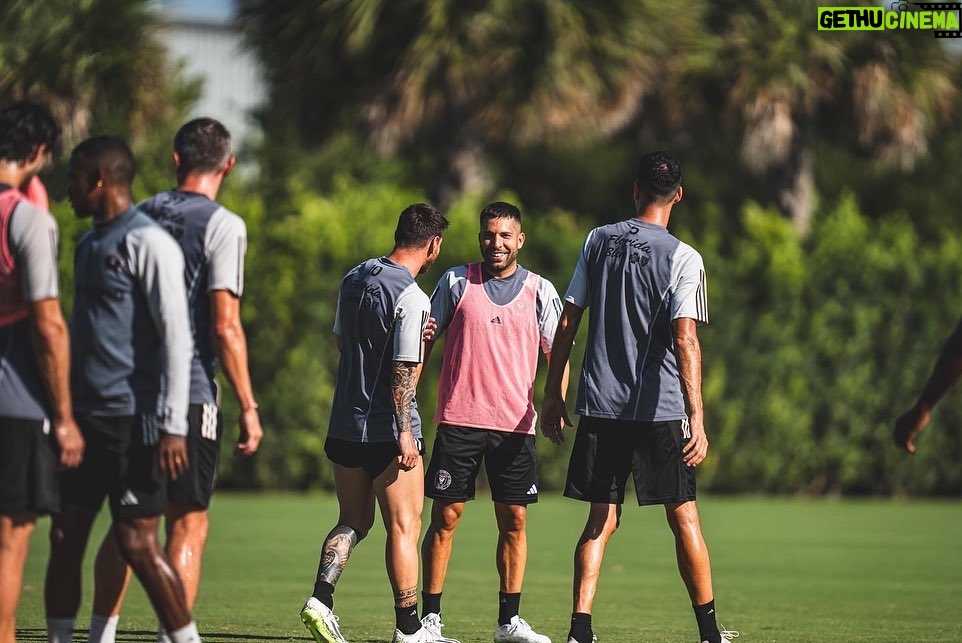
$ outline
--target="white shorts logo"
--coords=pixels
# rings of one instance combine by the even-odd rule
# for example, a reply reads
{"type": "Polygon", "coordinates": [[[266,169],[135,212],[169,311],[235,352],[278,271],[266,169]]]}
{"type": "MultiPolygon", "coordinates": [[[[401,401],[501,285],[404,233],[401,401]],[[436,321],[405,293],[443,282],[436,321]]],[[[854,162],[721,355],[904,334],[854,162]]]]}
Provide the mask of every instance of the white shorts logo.
{"type": "Polygon", "coordinates": [[[450,487],[452,480],[451,474],[447,470],[439,469],[436,474],[434,487],[438,490],[441,491],[448,489],[450,487]]]}

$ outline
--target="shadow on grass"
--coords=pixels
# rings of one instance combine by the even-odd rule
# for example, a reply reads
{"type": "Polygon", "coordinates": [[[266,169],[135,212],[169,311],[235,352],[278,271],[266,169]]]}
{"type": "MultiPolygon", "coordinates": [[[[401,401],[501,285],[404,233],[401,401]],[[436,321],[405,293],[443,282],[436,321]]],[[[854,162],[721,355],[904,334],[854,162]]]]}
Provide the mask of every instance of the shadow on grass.
{"type": "MultiPolygon", "coordinates": [[[[253,635],[217,632],[200,632],[201,640],[210,643],[244,641],[293,641],[301,639],[295,637],[285,636],[253,635]]],[[[134,642],[139,643],[154,643],[156,639],[156,631],[142,630],[117,630],[115,642],[120,643],[134,642]]],[[[16,629],[16,641],[34,641],[47,642],[47,631],[43,628],[16,629]]],[[[74,634],[81,640],[87,640],[87,630],[75,630],[74,634]]]]}

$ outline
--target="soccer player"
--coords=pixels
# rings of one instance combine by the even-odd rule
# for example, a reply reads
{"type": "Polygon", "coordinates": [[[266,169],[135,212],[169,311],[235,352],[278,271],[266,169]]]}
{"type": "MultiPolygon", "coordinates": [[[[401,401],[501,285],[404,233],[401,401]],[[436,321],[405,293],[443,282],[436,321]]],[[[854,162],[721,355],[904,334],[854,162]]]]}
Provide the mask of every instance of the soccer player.
{"type": "MultiPolygon", "coordinates": [[[[561,301],[552,283],[518,264],[517,259],[525,240],[518,207],[499,201],[485,207],[480,214],[479,238],[482,261],[452,268],[443,274],[432,296],[432,316],[437,322],[437,335],[447,330],[438,394],[437,435],[425,479],[425,494],[433,500],[431,522],[422,545],[424,580],[424,625],[435,637],[441,638],[441,595],[456,530],[467,501],[474,498],[476,477],[484,460],[499,533],[496,555],[500,584],[498,625],[493,640],[499,643],[550,643],[549,637],[536,632],[518,614],[527,553],[526,506],[538,500],[533,389],[540,349],[551,360],[551,347],[561,310],[561,301]]],[[[430,354],[433,341],[426,345],[426,354],[430,354]]]]}
{"type": "Polygon", "coordinates": [[[62,476],[63,509],[53,520],[45,589],[49,642],[62,643],[70,640],[81,594],[81,563],[91,527],[105,497],[109,497],[113,535],[123,556],[141,582],[161,622],[176,643],[200,640],[186,602],[183,586],[157,538],[157,529],[166,504],[166,474],[176,478],[188,468],[187,413],[192,346],[183,275],[184,259],[179,246],[168,233],[131,203],[130,189],[135,170],[134,158],[125,142],[111,136],[85,140],[75,148],[70,158],[68,192],[77,216],[93,216],[93,228],[78,243],[74,264],[75,296],[71,322],[73,408],[87,445],[83,464],[62,476]]]}
{"type": "Polygon", "coordinates": [[[369,259],[349,271],[340,284],[334,331],[341,354],[325,450],[334,467],[334,479],[340,513],[337,524],[323,541],[314,590],[301,611],[301,619],[318,643],[346,643],[333,610],[333,591],[352,551],[373,525],[377,502],[387,534],[385,567],[394,593],[396,625],[392,643],[426,643],[431,641],[417,614],[418,544],[424,495],[421,426],[414,395],[422,363],[422,335],[430,313],[430,301],[414,280],[437,260],[448,221],[437,209],[425,204],[414,204],[402,211],[395,233],[395,245],[389,256],[369,259]]]}
{"type": "Polygon", "coordinates": [[[673,207],[682,197],[680,164],[665,152],[653,152],[640,158],[633,190],[636,217],[591,230],[585,242],[570,283],[554,343],[554,358],[549,366],[542,412],[543,433],[556,443],[563,441],[562,425],[570,425],[563,396],[563,363],[568,359],[585,307],[591,310],[576,411],[581,416],[568,468],[565,496],[591,503],[586,524],[575,551],[573,609],[568,643],[592,643],[591,612],[606,544],[618,528],[628,475],[633,473],[639,505],[663,504],[674,536],[678,566],[692,602],[702,642],[719,643],[738,634],[719,630],[716,620],[708,552],[701,532],[695,498],[695,469],[708,453],[701,390],[701,356],[695,325],[708,322],[705,273],[701,255],[666,231],[673,207]]]}
{"type": "Polygon", "coordinates": [[[69,337],[60,306],[57,261],[58,231],[54,218],[22,192],[45,165],[60,143],[60,127],[44,107],[20,101],[0,110],[0,643],[15,642],[15,618],[30,538],[38,516],[59,510],[57,466],[76,467],[82,459],[84,443],[72,413],[69,385],[69,337]]]}
{"type": "MultiPolygon", "coordinates": [[[[202,558],[208,532],[208,508],[213,491],[222,434],[215,374],[219,360],[241,408],[239,439],[234,453],[245,458],[255,454],[263,434],[248,368],[247,344],[240,316],[240,298],[243,292],[243,269],[246,246],[246,227],[242,219],[215,201],[222,182],[234,167],[235,158],[231,153],[229,132],[219,121],[203,117],[184,124],[175,135],[173,157],[177,174],[178,188],[159,194],[137,206],[164,226],[178,242],[185,256],[184,279],[188,298],[194,346],[188,419],[188,450],[190,465],[182,476],[168,482],[168,505],[164,516],[167,535],[166,550],[183,583],[189,610],[193,608],[199,588],[202,558]]],[[[95,572],[95,593],[90,640],[108,643],[113,641],[130,572],[117,550],[116,541],[108,534],[99,550],[95,572]]],[[[162,631],[158,640],[167,640],[162,631]]]]}
{"type": "Polygon", "coordinates": [[[892,439],[897,446],[912,455],[917,451],[915,440],[929,423],[933,409],[943,396],[958,380],[962,372],[962,321],[960,321],[943,346],[935,365],[916,403],[896,420],[892,439]]]}

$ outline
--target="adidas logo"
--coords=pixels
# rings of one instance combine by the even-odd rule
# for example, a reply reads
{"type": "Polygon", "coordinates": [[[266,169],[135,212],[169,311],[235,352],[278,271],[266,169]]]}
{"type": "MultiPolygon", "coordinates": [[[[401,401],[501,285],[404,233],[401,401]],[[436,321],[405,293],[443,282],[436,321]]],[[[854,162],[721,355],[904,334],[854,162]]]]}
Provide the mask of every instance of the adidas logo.
{"type": "Polygon", "coordinates": [[[529,489],[527,493],[529,495],[535,495],[538,493],[538,489],[536,484],[533,484],[529,489]]]}
{"type": "Polygon", "coordinates": [[[120,499],[119,504],[123,506],[134,506],[139,505],[139,500],[136,496],[132,491],[128,489],[120,499]]]}
{"type": "Polygon", "coordinates": [[[501,321],[500,316],[494,316],[496,317],[492,318],[490,323],[493,324],[503,325],[503,322],[501,321]]]}

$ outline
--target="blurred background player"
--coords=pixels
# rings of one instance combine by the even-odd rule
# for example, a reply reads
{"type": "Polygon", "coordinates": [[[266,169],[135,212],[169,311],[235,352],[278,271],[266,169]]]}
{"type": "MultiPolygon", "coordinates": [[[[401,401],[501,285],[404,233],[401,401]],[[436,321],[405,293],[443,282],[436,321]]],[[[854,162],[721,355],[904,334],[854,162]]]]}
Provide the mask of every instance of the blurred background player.
{"type": "Polygon", "coordinates": [[[143,585],[161,622],[176,643],[199,641],[179,577],[157,540],[157,529],[166,504],[166,475],[176,478],[187,469],[187,413],[192,345],[183,276],[184,264],[180,247],[159,225],[131,204],[130,190],[135,170],[134,158],[124,141],[113,137],[95,137],[75,147],[69,163],[68,193],[77,216],[93,216],[93,228],[78,243],[74,264],[75,296],[71,322],[72,352],[72,393],[75,413],[87,444],[82,466],[62,476],[63,511],[53,517],[45,588],[48,640],[57,643],[70,641],[80,600],[82,560],[93,521],[105,497],[109,497],[113,535],[125,560],[143,585]]]}
{"type": "Polygon", "coordinates": [[[448,221],[437,209],[425,204],[414,204],[402,211],[395,233],[395,244],[390,256],[370,259],[352,269],[341,281],[334,326],[340,357],[325,452],[334,465],[334,478],[340,516],[323,543],[313,594],[302,608],[301,619],[318,643],[346,643],[333,610],[333,591],[353,549],[374,524],[376,503],[379,507],[387,536],[385,557],[388,576],[394,595],[396,622],[392,643],[425,643],[433,641],[418,619],[417,604],[420,522],[424,495],[421,426],[414,397],[423,359],[422,337],[431,307],[429,299],[414,280],[437,260],[448,221]]]}
{"type": "MultiPolygon", "coordinates": [[[[551,360],[551,347],[561,310],[561,301],[552,283],[517,264],[518,253],[525,241],[520,210],[514,205],[496,201],[481,211],[479,239],[482,261],[452,268],[441,277],[432,296],[432,316],[436,321],[439,335],[447,330],[438,394],[437,433],[425,480],[425,494],[433,500],[431,522],[422,544],[424,624],[436,638],[441,636],[441,595],[456,530],[467,501],[474,498],[476,478],[484,461],[499,532],[496,555],[500,584],[498,625],[493,636],[497,643],[550,643],[549,637],[536,632],[518,615],[527,555],[526,525],[527,505],[538,501],[538,488],[533,391],[540,349],[551,360]]],[[[430,354],[434,341],[426,345],[426,355],[430,354]]]]}
{"type": "Polygon", "coordinates": [[[57,263],[58,227],[47,209],[45,193],[24,194],[60,143],[60,127],[44,107],[21,101],[0,110],[0,643],[15,642],[15,615],[20,595],[29,540],[38,516],[58,511],[60,498],[56,466],[76,467],[82,459],[84,443],[73,416],[69,386],[69,336],[60,306],[57,263]]]}
{"type": "Polygon", "coordinates": [[[568,643],[592,643],[591,613],[606,544],[619,526],[627,479],[633,473],[638,505],[663,504],[675,541],[678,568],[689,593],[702,642],[717,643],[738,635],[734,632],[720,632],[716,620],[708,551],[701,532],[696,504],[695,469],[708,453],[701,390],[701,354],[695,326],[708,321],[705,273],[701,255],[666,231],[673,206],[682,199],[681,170],[677,161],[665,152],[653,152],[640,158],[633,190],[636,217],[589,231],[569,286],[554,345],[555,359],[549,366],[542,417],[543,433],[558,444],[563,440],[562,426],[570,424],[563,396],[563,360],[567,360],[585,308],[592,308],[577,401],[577,413],[581,416],[569,464],[564,495],[591,503],[586,524],[576,548],[572,616],[568,643]]]}
{"type": "MultiPolygon", "coordinates": [[[[218,362],[223,369],[241,408],[239,438],[234,454],[245,458],[255,454],[263,434],[248,368],[247,344],[240,314],[240,298],[243,293],[243,270],[247,241],[246,226],[241,218],[215,201],[221,185],[234,166],[230,134],[219,121],[201,117],[184,124],[175,135],[173,156],[178,186],[137,206],[158,222],[178,241],[185,258],[184,282],[186,286],[194,346],[188,419],[188,451],[190,465],[182,476],[168,482],[168,504],[165,514],[166,550],[183,583],[188,607],[192,610],[198,594],[202,562],[208,531],[208,508],[214,488],[221,439],[223,432],[215,374],[218,362]]],[[[90,640],[106,643],[113,641],[130,572],[116,548],[116,541],[108,534],[99,551],[95,568],[95,593],[90,640]]],[[[157,640],[168,639],[162,631],[157,640]]]]}

